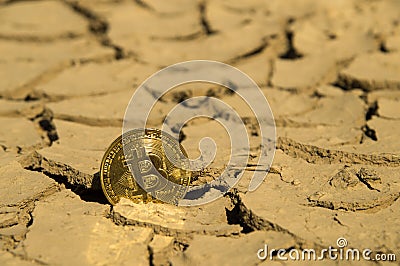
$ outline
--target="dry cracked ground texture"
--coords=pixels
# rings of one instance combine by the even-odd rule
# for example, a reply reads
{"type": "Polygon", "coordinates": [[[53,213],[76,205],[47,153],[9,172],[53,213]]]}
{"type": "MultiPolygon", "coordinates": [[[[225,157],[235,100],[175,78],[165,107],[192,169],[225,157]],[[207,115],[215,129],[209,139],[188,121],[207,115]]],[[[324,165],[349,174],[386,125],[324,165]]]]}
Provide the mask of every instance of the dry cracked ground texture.
{"type": "MultiPolygon", "coordinates": [[[[26,1],[0,0],[0,265],[153,265],[212,264],[251,265],[267,263],[258,260],[256,253],[266,242],[272,248],[299,249],[334,246],[338,237],[346,237],[350,247],[400,255],[400,178],[400,2],[356,0],[336,1],[252,1],[104,0],[26,1]],[[104,199],[98,183],[100,161],[107,146],[120,134],[122,119],[127,103],[135,88],[150,75],[164,66],[191,59],[212,59],[232,64],[252,77],[265,93],[275,117],[277,129],[277,151],[269,174],[258,190],[249,193],[246,188],[255,165],[250,162],[243,179],[228,195],[210,204],[198,207],[182,208],[161,204],[136,205],[125,201],[112,208],[104,199]]],[[[200,86],[196,89],[185,87],[165,96],[155,109],[148,125],[158,127],[167,111],[182,99],[199,94],[217,97],[237,108],[246,123],[252,143],[252,160],[257,161],[259,149],[257,143],[259,130],[254,119],[235,96],[223,89],[200,86]]],[[[226,139],[215,121],[191,120],[183,129],[182,143],[191,155],[196,156],[198,139],[208,135],[225,145],[226,139]]],[[[216,178],[229,154],[220,147],[214,165],[196,178],[202,182],[216,178]]],[[[267,262],[274,265],[289,264],[275,260],[267,262]]]]}

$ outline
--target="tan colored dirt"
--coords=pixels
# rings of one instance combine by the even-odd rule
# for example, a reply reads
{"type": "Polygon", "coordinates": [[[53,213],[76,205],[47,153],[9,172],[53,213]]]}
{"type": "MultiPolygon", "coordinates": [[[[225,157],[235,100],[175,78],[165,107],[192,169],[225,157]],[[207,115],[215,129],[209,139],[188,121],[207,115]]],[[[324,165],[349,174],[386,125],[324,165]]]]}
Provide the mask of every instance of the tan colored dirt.
{"type": "MultiPolygon", "coordinates": [[[[40,0],[34,1],[0,0],[0,265],[259,265],[292,265],[292,261],[280,261],[275,252],[273,261],[257,259],[257,251],[267,245],[272,248],[290,250],[314,249],[318,251],[336,244],[337,238],[344,237],[350,248],[371,249],[374,253],[394,253],[400,261],[400,4],[397,0],[280,1],[176,0],[40,0]],[[218,60],[236,66],[255,80],[268,100],[275,118],[277,133],[276,154],[269,174],[256,192],[248,192],[247,187],[259,155],[259,129],[252,114],[239,98],[221,87],[198,84],[182,85],[158,102],[148,122],[149,126],[159,127],[169,110],[188,97],[202,95],[214,96],[234,107],[244,120],[250,137],[251,157],[243,178],[227,195],[207,205],[195,207],[177,207],[158,203],[136,204],[125,201],[111,208],[101,191],[99,180],[99,167],[104,152],[114,139],[120,135],[125,109],[134,91],[143,81],[162,67],[192,59],[218,60]]],[[[223,128],[209,119],[190,120],[183,129],[182,143],[192,159],[198,156],[198,140],[207,136],[215,139],[218,149],[214,163],[202,173],[196,173],[194,184],[209,182],[219,176],[229,158],[229,142],[223,128]]],[[[357,262],[324,259],[323,263],[329,265],[353,265],[357,262]]],[[[141,104],[155,100],[150,91],[141,104]]],[[[379,265],[386,263],[362,261],[360,265],[379,265]]]]}

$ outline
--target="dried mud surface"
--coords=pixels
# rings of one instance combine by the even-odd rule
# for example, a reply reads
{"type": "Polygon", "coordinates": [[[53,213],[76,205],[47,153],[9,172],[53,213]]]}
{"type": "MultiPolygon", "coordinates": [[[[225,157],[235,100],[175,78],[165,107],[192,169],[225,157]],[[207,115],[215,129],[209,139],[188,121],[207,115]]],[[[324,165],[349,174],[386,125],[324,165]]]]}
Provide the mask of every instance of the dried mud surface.
{"type": "MultiPolygon", "coordinates": [[[[0,0],[0,265],[256,265],[266,263],[281,265],[292,264],[284,261],[260,261],[255,254],[266,242],[271,247],[289,250],[335,246],[338,237],[346,238],[351,248],[369,248],[377,252],[400,254],[400,2],[395,0],[297,1],[250,1],[74,0],[42,0],[36,1],[0,0]],[[198,85],[198,89],[184,87],[164,96],[153,111],[148,126],[159,127],[166,113],[179,102],[193,95],[207,95],[216,97],[235,107],[246,123],[251,143],[251,160],[240,183],[223,198],[204,206],[185,208],[153,203],[145,205],[124,201],[113,207],[108,204],[99,187],[99,165],[105,150],[120,133],[125,108],[135,88],[149,76],[164,66],[191,59],[217,60],[236,66],[255,80],[269,101],[277,127],[276,153],[269,175],[255,192],[247,192],[248,178],[255,169],[259,151],[258,138],[259,131],[254,118],[235,96],[221,88],[198,85]]],[[[191,121],[183,128],[182,144],[193,159],[198,156],[198,140],[206,136],[214,137],[219,149],[214,163],[193,181],[198,183],[210,181],[220,175],[229,154],[226,132],[214,121],[200,119],[191,121]]],[[[325,264],[344,265],[356,263],[326,260],[325,264]]],[[[383,264],[369,261],[367,265],[383,264]]],[[[147,101],[155,97],[149,93],[147,101]]]]}

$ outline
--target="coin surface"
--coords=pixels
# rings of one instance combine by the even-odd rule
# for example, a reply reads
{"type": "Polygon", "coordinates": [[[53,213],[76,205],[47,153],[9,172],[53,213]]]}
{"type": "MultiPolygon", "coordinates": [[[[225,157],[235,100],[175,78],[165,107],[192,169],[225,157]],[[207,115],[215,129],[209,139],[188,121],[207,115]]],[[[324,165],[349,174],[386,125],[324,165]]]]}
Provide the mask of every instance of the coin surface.
{"type": "Polygon", "coordinates": [[[180,199],[184,197],[190,183],[191,175],[189,168],[189,163],[186,152],[176,139],[170,135],[157,129],[136,129],[125,133],[114,141],[107,150],[102,160],[100,174],[101,185],[104,193],[109,202],[114,205],[118,203],[121,198],[126,198],[131,200],[136,203],[153,201],[155,199],[177,205],[180,199]]]}

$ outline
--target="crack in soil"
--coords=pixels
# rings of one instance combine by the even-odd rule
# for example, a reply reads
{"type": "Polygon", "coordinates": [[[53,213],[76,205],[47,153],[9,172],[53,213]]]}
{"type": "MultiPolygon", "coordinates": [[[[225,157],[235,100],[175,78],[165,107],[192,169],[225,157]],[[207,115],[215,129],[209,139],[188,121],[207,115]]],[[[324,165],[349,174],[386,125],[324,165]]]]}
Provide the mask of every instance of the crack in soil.
{"type": "Polygon", "coordinates": [[[232,192],[228,192],[227,195],[231,200],[235,210],[236,214],[235,220],[241,225],[244,229],[243,233],[248,233],[254,231],[274,231],[283,233],[288,235],[294,239],[296,243],[295,247],[300,249],[305,248],[305,246],[309,247],[309,245],[318,249],[323,247],[316,243],[311,243],[305,240],[293,233],[277,224],[270,221],[266,220],[261,217],[257,216],[251,209],[248,209],[242,201],[238,191],[235,188],[232,192]]]}
{"type": "Polygon", "coordinates": [[[283,137],[279,137],[275,148],[282,150],[286,154],[294,158],[300,158],[310,163],[319,164],[346,163],[384,166],[391,167],[396,167],[400,166],[400,156],[393,154],[361,154],[348,152],[344,151],[321,148],[313,145],[303,144],[289,138],[283,137]]]}
{"type": "Polygon", "coordinates": [[[303,57],[304,56],[295,49],[293,39],[294,35],[294,32],[288,28],[293,24],[295,20],[293,19],[288,19],[286,26],[285,33],[287,46],[287,50],[278,57],[282,59],[295,60],[303,57]]]}
{"type": "Polygon", "coordinates": [[[96,175],[91,175],[83,173],[76,169],[66,164],[61,163],[51,160],[47,159],[37,152],[35,151],[21,158],[19,162],[24,169],[32,171],[40,172],[48,176],[53,179],[57,182],[65,185],[74,190],[78,191],[83,190],[83,191],[92,189],[96,185],[95,178],[96,175]]]}
{"type": "Polygon", "coordinates": [[[210,35],[216,34],[218,31],[212,29],[210,23],[207,18],[207,2],[205,1],[201,1],[198,5],[198,7],[200,15],[200,22],[202,29],[205,34],[209,36],[210,35]]]}
{"type": "Polygon", "coordinates": [[[125,52],[122,47],[116,44],[108,37],[107,32],[108,34],[109,25],[107,21],[98,15],[89,8],[86,7],[82,4],[78,2],[64,0],[63,2],[73,9],[73,11],[87,19],[89,22],[89,29],[92,34],[97,38],[100,44],[106,47],[112,48],[114,50],[115,56],[114,56],[117,60],[125,58],[131,56],[126,53],[125,52]]]}
{"type": "Polygon", "coordinates": [[[369,202],[364,203],[350,202],[338,202],[318,200],[313,200],[308,197],[309,204],[303,205],[310,207],[319,207],[332,210],[339,210],[353,212],[366,212],[364,211],[372,212],[376,212],[382,209],[382,208],[386,208],[390,206],[397,201],[400,197],[400,193],[392,193],[388,197],[375,200],[373,203],[369,202]]]}
{"type": "Polygon", "coordinates": [[[46,107],[44,106],[38,106],[41,110],[41,112],[40,112],[33,117],[29,119],[34,122],[39,130],[39,131],[43,137],[43,138],[47,140],[45,141],[48,146],[51,146],[53,142],[59,139],[55,124],[54,125],[53,118],[54,116],[52,111],[46,107]]]}

